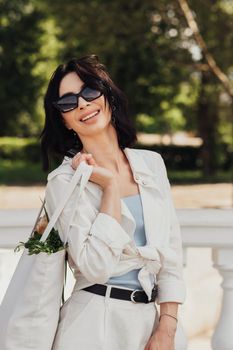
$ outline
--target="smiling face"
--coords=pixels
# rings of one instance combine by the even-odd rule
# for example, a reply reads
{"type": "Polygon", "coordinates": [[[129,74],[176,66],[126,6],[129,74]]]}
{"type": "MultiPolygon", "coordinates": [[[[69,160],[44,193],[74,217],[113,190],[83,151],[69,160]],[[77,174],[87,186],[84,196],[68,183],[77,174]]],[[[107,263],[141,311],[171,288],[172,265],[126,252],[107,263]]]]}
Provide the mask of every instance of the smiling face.
{"type": "MultiPolygon", "coordinates": [[[[104,94],[100,96],[92,101],[86,101],[83,97],[79,96],[78,101],[78,107],[71,111],[65,113],[61,113],[65,124],[68,129],[73,129],[79,136],[85,135],[91,135],[102,130],[110,123],[111,119],[111,112],[107,99],[105,104],[104,94]]],[[[63,78],[60,84],[59,91],[59,96],[61,97],[68,93],[73,93],[77,94],[83,89],[84,83],[76,73],[77,72],[70,72],[63,78]]]]}

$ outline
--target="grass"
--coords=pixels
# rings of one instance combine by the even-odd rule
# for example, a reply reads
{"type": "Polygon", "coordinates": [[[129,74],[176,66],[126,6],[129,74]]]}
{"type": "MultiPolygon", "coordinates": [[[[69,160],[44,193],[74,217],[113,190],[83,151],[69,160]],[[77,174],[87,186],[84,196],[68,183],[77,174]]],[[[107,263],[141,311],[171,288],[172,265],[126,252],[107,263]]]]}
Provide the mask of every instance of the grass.
{"type": "MultiPolygon", "coordinates": [[[[0,185],[31,185],[40,184],[44,185],[46,182],[47,175],[42,171],[40,163],[28,162],[21,160],[0,160],[0,185]]],[[[220,171],[213,177],[204,178],[200,170],[193,171],[187,170],[168,170],[168,176],[171,184],[181,184],[204,183],[213,183],[228,182],[232,182],[232,172],[228,171],[220,171]]]]}
{"type": "Polygon", "coordinates": [[[10,137],[0,137],[0,147],[12,146],[16,147],[20,147],[32,144],[33,143],[38,142],[36,138],[28,138],[10,137]]]}
{"type": "Polygon", "coordinates": [[[47,175],[43,172],[41,168],[41,164],[39,163],[26,162],[21,160],[0,160],[0,185],[24,185],[45,184],[46,182],[47,175]]]}

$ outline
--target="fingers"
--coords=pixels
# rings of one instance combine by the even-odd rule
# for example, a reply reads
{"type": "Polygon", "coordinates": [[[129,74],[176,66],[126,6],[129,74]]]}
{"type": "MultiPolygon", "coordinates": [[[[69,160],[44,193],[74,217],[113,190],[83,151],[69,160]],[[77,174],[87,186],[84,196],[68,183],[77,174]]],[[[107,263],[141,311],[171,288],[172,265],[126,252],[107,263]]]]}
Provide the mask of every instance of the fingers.
{"type": "Polygon", "coordinates": [[[96,166],[97,164],[94,159],[91,153],[87,154],[79,152],[73,157],[72,162],[72,167],[75,171],[79,165],[82,162],[80,161],[85,161],[90,165],[96,166]]]}
{"type": "Polygon", "coordinates": [[[96,165],[96,163],[92,155],[93,154],[88,154],[86,157],[89,164],[92,165],[96,165]]]}
{"type": "Polygon", "coordinates": [[[84,155],[80,152],[79,152],[73,157],[72,162],[72,167],[75,171],[79,165],[81,162],[81,161],[85,160],[85,159],[84,155]]]}

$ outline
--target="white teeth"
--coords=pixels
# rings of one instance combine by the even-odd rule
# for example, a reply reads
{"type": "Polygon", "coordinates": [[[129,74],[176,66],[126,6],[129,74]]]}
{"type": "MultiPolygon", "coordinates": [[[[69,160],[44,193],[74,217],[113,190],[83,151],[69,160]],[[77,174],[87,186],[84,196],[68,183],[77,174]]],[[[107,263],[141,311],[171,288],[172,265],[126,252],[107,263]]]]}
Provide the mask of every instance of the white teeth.
{"type": "Polygon", "coordinates": [[[98,114],[99,111],[95,111],[97,112],[94,112],[91,114],[81,119],[81,121],[84,121],[93,117],[97,114],[98,114]]]}

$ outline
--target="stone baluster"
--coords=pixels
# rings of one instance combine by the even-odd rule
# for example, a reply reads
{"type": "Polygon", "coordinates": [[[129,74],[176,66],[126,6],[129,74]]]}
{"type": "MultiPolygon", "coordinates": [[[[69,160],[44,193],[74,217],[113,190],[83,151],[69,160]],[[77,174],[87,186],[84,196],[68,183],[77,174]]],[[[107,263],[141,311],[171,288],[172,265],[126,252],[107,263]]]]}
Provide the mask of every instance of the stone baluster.
{"type": "Polygon", "coordinates": [[[223,296],[221,310],[219,319],[212,338],[211,344],[213,350],[233,350],[233,248],[214,248],[212,251],[213,266],[218,270],[223,279],[221,285],[223,289],[223,296]]]}

